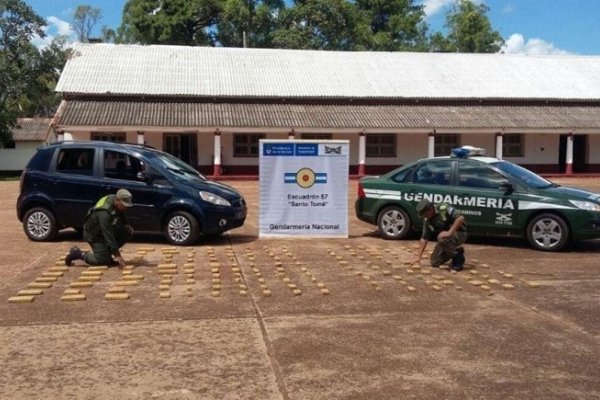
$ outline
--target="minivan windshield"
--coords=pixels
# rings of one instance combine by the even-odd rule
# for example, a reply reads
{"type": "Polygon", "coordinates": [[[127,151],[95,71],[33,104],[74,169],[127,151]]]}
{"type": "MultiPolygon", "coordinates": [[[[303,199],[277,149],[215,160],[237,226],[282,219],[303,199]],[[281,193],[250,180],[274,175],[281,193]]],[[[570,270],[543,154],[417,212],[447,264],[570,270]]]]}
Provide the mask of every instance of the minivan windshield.
{"type": "Polygon", "coordinates": [[[490,164],[527,186],[535,188],[545,188],[555,186],[553,183],[521,166],[505,161],[502,161],[490,164]]]}
{"type": "Polygon", "coordinates": [[[202,180],[206,180],[206,178],[196,170],[192,167],[181,160],[167,153],[155,153],[152,155],[156,156],[156,160],[160,166],[179,175],[185,178],[196,178],[202,180]]]}

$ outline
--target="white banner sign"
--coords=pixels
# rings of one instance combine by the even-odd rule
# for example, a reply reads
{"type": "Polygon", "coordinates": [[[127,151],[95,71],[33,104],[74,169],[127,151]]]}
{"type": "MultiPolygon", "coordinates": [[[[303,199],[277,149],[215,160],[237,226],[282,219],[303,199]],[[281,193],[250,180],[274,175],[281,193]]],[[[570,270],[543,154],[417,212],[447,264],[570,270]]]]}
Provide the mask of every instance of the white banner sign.
{"type": "Polygon", "coordinates": [[[348,237],[348,192],[349,140],[260,140],[259,157],[260,216],[259,221],[259,237],[348,237]]]}

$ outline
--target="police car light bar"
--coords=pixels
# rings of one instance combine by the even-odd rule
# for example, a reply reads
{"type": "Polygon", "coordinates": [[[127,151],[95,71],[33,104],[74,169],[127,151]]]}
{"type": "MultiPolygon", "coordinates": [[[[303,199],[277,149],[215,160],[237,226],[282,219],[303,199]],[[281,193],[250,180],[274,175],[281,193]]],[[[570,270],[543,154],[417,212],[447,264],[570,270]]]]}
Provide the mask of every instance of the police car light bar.
{"type": "Polygon", "coordinates": [[[451,156],[453,157],[462,158],[466,158],[472,156],[484,156],[486,152],[486,150],[481,148],[478,148],[471,146],[466,145],[459,148],[452,149],[452,153],[451,156]]]}

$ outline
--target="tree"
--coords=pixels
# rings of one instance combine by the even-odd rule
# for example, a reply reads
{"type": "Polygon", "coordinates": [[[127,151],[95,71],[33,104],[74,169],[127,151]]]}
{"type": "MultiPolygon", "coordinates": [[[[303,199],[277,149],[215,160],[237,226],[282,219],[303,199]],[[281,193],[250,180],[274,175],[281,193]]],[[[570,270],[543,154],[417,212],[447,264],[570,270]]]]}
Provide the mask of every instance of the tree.
{"type": "Polygon", "coordinates": [[[96,24],[102,17],[102,13],[100,9],[92,7],[88,5],[79,5],[75,10],[73,17],[73,28],[75,31],[80,42],[88,42],[92,31],[96,24]]]}
{"type": "Polygon", "coordinates": [[[107,43],[112,43],[116,42],[117,34],[114,29],[112,29],[105,25],[101,29],[101,35],[100,37],[102,42],[107,43]]]}
{"type": "Polygon", "coordinates": [[[14,125],[18,111],[18,101],[27,86],[29,76],[28,72],[31,68],[31,57],[32,51],[30,41],[34,35],[44,37],[45,21],[35,13],[31,7],[21,0],[0,0],[0,141],[5,144],[9,142],[12,137],[10,129],[14,125]]]}
{"type": "Polygon", "coordinates": [[[273,33],[273,43],[275,47],[297,49],[332,50],[351,50],[354,46],[354,27],[356,23],[355,5],[344,0],[297,0],[293,6],[282,13],[280,27],[273,33]]]}
{"type": "Polygon", "coordinates": [[[218,20],[219,15],[222,9],[222,1],[218,0],[128,0],[124,7],[122,25],[118,30],[117,41],[124,43],[157,44],[188,45],[209,45],[215,43],[214,27],[218,20]]]}
{"type": "Polygon", "coordinates": [[[487,14],[489,7],[482,3],[477,5],[471,0],[458,0],[446,16],[446,26],[449,30],[449,34],[446,41],[441,39],[438,35],[435,45],[442,47],[436,50],[471,53],[494,53],[499,51],[505,42],[498,31],[493,30],[487,14]]]}
{"type": "Polygon", "coordinates": [[[445,36],[440,32],[435,32],[430,38],[430,44],[429,42],[430,51],[435,52],[447,52],[451,51],[452,45],[449,38],[445,36]]]}
{"type": "Polygon", "coordinates": [[[357,50],[390,51],[423,51],[427,49],[427,25],[424,20],[425,14],[423,5],[415,5],[413,0],[355,0],[359,19],[356,29],[358,38],[357,45],[357,50]]]}
{"type": "Polygon", "coordinates": [[[273,38],[273,34],[277,27],[279,14],[285,9],[284,0],[225,0],[218,21],[216,28],[216,39],[219,44],[226,47],[272,47],[273,38]]]}
{"type": "Polygon", "coordinates": [[[71,52],[66,46],[67,36],[57,36],[48,46],[43,49],[38,51],[35,47],[31,46],[29,50],[31,61],[29,70],[27,72],[27,84],[19,100],[19,115],[28,117],[35,116],[49,117],[54,114],[61,100],[61,95],[55,92],[55,88],[61,73],[71,52]]]}

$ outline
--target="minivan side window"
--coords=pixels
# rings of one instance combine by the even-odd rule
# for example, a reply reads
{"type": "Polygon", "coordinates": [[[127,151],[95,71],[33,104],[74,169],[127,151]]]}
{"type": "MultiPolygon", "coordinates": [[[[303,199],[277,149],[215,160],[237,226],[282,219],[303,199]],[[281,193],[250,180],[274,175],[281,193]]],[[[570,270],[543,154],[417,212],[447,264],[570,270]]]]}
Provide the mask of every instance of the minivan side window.
{"type": "Polygon", "coordinates": [[[144,163],[139,159],[126,153],[116,151],[104,150],[104,177],[123,180],[138,181],[137,173],[144,171],[144,163]]]}
{"type": "Polygon", "coordinates": [[[83,175],[91,176],[93,173],[93,166],[95,150],[93,149],[88,149],[69,148],[65,149],[60,149],[57,159],[56,171],[60,173],[83,175]]]}

